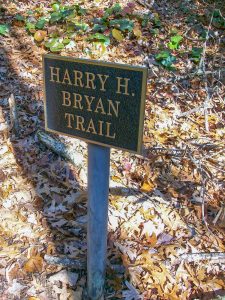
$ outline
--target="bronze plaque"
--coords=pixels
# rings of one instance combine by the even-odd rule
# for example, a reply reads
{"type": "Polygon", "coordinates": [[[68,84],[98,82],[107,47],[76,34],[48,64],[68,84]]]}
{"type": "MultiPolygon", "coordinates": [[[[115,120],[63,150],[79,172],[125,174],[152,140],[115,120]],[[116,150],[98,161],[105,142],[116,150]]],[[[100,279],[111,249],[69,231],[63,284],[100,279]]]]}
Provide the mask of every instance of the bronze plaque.
{"type": "Polygon", "coordinates": [[[147,68],[143,67],[126,65],[93,60],[79,59],[48,54],[43,56],[44,83],[45,95],[45,110],[46,130],[82,139],[88,142],[99,144],[104,146],[113,147],[133,152],[140,153],[141,149],[144,117],[147,74],[147,68]]]}

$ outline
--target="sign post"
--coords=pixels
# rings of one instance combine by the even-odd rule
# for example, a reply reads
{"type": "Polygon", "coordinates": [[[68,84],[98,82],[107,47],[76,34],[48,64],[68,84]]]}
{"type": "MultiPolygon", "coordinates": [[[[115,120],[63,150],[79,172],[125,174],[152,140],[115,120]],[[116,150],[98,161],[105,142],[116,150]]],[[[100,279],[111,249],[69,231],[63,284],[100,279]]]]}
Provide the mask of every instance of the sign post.
{"type": "Polygon", "coordinates": [[[108,206],[109,181],[110,147],[117,148],[136,153],[141,153],[144,117],[147,74],[147,68],[120,64],[116,64],[84,59],[78,59],[48,54],[43,56],[43,63],[45,98],[45,126],[47,131],[58,133],[82,139],[88,142],[88,209],[87,256],[87,279],[88,296],[90,300],[104,300],[104,289],[106,262],[107,242],[108,206]]]}
{"type": "Polygon", "coordinates": [[[103,292],[105,277],[106,262],[107,242],[108,205],[109,181],[110,149],[110,148],[100,146],[92,144],[88,144],[88,223],[87,250],[88,288],[88,295],[91,300],[98,300],[103,299],[103,292]]]}

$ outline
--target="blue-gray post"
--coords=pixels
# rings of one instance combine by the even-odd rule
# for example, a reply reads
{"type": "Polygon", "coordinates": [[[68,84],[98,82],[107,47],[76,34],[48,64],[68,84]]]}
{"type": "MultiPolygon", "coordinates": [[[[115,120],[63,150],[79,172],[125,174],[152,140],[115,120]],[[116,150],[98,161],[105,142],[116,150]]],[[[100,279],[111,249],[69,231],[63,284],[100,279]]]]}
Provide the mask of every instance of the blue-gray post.
{"type": "Polygon", "coordinates": [[[110,148],[96,145],[90,143],[88,146],[88,222],[87,245],[87,270],[88,276],[87,282],[88,296],[90,300],[100,300],[104,299],[104,288],[106,264],[107,242],[108,209],[109,180],[110,158],[110,148]]]}

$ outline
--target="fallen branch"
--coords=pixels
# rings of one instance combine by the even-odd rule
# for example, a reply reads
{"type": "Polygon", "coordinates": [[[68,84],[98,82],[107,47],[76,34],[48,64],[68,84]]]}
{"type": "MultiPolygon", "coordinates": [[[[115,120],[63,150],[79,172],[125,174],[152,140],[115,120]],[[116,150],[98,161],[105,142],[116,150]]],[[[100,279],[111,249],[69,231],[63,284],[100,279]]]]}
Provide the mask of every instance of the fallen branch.
{"type": "Polygon", "coordinates": [[[179,260],[184,260],[188,262],[196,262],[204,260],[218,261],[222,261],[225,262],[225,253],[221,252],[213,252],[209,253],[185,253],[181,255],[180,254],[179,260]]]}
{"type": "Polygon", "coordinates": [[[166,155],[170,156],[181,157],[185,156],[186,152],[186,150],[175,148],[171,148],[155,147],[152,147],[144,149],[149,152],[148,153],[148,154],[152,153],[158,155],[166,155]]]}
{"type": "Polygon", "coordinates": [[[11,125],[10,123],[10,128],[14,133],[16,137],[19,133],[19,128],[18,115],[15,99],[13,94],[11,94],[8,100],[10,109],[10,119],[11,125]]]}
{"type": "Polygon", "coordinates": [[[76,166],[80,167],[83,166],[83,155],[82,155],[74,149],[71,147],[66,146],[66,145],[59,141],[55,139],[45,132],[41,131],[38,131],[37,134],[39,141],[41,142],[47,147],[54,152],[60,156],[64,157],[66,159],[76,166]]]}
{"type": "Polygon", "coordinates": [[[65,257],[59,257],[48,255],[47,254],[44,256],[44,260],[49,264],[53,265],[57,265],[65,267],[69,267],[82,270],[82,269],[86,269],[86,261],[81,259],[77,259],[65,257]]]}

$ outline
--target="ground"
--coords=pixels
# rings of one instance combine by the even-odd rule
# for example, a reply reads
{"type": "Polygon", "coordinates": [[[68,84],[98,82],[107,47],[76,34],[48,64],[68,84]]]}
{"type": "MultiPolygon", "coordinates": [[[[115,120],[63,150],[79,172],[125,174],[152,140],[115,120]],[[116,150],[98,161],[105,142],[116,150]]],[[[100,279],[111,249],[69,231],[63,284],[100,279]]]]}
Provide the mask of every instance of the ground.
{"type": "MultiPolygon", "coordinates": [[[[69,154],[66,159],[45,145],[40,137],[44,137],[43,79],[41,55],[53,50],[55,54],[147,66],[149,71],[147,88],[142,155],[136,155],[115,149],[111,150],[107,272],[106,276],[105,299],[185,299],[220,299],[225,294],[224,267],[225,258],[224,231],[225,212],[224,207],[224,85],[223,55],[224,51],[224,5],[222,1],[190,1],[120,2],[124,14],[134,21],[135,27],[130,29],[107,28],[102,31],[108,38],[100,36],[90,38],[91,31],[72,33],[65,43],[64,23],[46,25],[41,29],[29,29],[23,18],[29,18],[30,24],[53,10],[50,1],[7,1],[0,3],[0,25],[9,25],[6,30],[0,26],[0,87],[0,220],[0,287],[2,300],[19,299],[40,300],[61,299],[86,299],[86,276],[87,172],[87,150],[86,143],[77,139],[53,135],[54,141],[65,144],[69,154]],[[48,43],[49,36],[57,30],[61,40],[48,43]],[[147,25],[140,24],[147,20],[147,25]],[[77,154],[70,158],[72,152],[77,154]]],[[[78,15],[76,22],[88,24],[93,17],[101,17],[108,8],[116,4],[111,1],[75,2],[87,10],[86,15],[78,15]]],[[[63,1],[63,5],[69,5],[71,1],[63,1]]],[[[110,18],[118,18],[115,13],[110,18]]]]}

